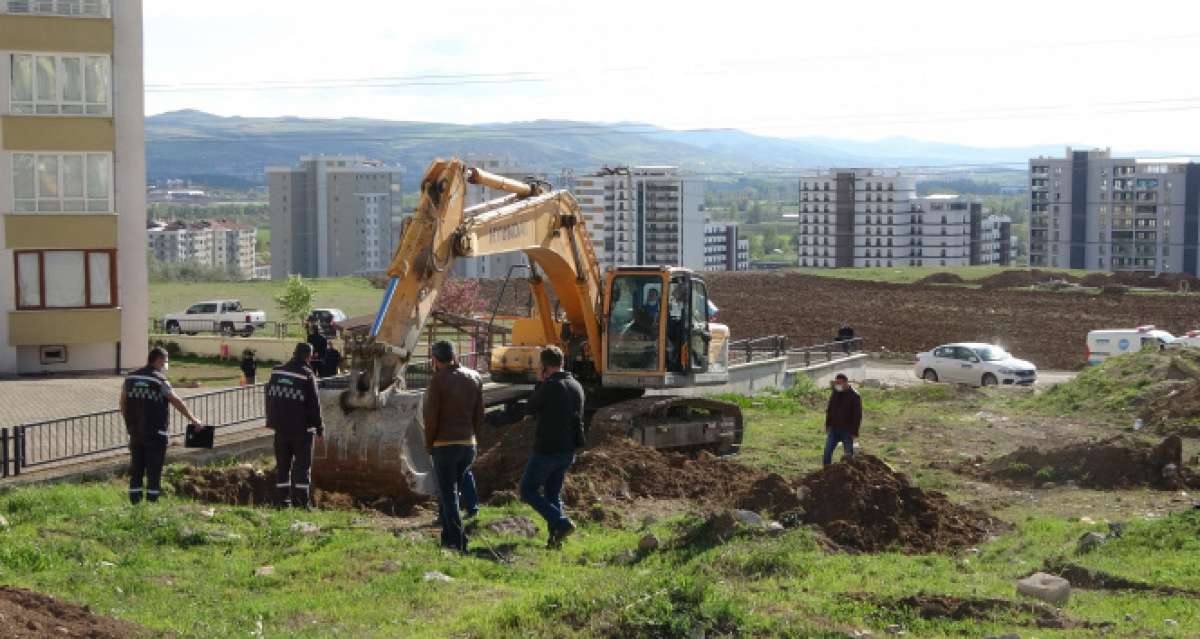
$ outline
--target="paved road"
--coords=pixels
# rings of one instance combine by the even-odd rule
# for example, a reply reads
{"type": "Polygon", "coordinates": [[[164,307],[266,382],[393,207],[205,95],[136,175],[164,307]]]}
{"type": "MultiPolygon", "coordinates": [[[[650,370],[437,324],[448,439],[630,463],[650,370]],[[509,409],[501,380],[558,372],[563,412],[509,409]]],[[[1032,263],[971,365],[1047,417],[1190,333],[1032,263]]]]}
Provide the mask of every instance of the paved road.
{"type": "MultiPolygon", "coordinates": [[[[886,385],[899,386],[924,383],[914,375],[912,368],[910,364],[882,362],[875,360],[869,360],[866,367],[865,379],[877,379],[886,385]]],[[[1077,373],[1072,371],[1051,371],[1043,370],[1038,373],[1037,386],[1046,387],[1069,381],[1075,377],[1077,373]]]]}

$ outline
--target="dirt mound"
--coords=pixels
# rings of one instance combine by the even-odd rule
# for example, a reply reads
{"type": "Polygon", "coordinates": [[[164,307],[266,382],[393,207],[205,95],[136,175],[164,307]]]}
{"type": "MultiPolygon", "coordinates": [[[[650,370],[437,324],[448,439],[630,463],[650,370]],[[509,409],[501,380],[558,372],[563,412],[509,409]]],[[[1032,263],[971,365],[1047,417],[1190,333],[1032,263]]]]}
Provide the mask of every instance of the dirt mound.
{"type": "MultiPolygon", "coordinates": [[[[176,494],[206,503],[247,506],[274,506],[276,502],[275,469],[270,466],[257,467],[249,463],[231,467],[185,467],[176,475],[170,476],[167,480],[175,489],[176,494]]],[[[407,516],[420,510],[422,505],[432,502],[432,498],[399,499],[388,497],[362,496],[316,489],[313,493],[313,503],[318,507],[336,510],[371,509],[390,515],[407,516]]]]}
{"type": "Polygon", "coordinates": [[[1181,438],[1174,436],[1168,437],[1155,447],[1120,435],[1103,441],[1072,444],[1064,447],[1045,451],[1034,447],[1023,447],[986,465],[980,473],[985,479],[1035,485],[1073,481],[1087,488],[1110,489],[1147,486],[1163,489],[1177,489],[1195,481],[1188,469],[1183,467],[1181,438]]]}
{"type": "Polygon", "coordinates": [[[947,284],[964,284],[965,280],[957,274],[945,272],[940,272],[925,277],[913,282],[918,285],[947,284]]]}
{"type": "Polygon", "coordinates": [[[64,602],[47,595],[14,587],[0,586],[0,635],[12,639],[34,639],[70,637],[86,637],[92,639],[122,639],[153,636],[149,630],[135,624],[96,614],[88,607],[64,602]]]}
{"type": "Polygon", "coordinates": [[[779,516],[796,511],[802,506],[801,496],[787,480],[778,474],[773,473],[753,483],[750,487],[736,502],[736,506],[741,509],[757,512],[765,512],[775,516],[779,516]]]}
{"type": "MultiPolygon", "coordinates": [[[[694,455],[661,451],[638,444],[622,437],[609,437],[578,453],[575,465],[569,471],[563,494],[564,501],[575,508],[598,502],[647,497],[666,499],[689,499],[711,504],[725,505],[749,483],[766,474],[733,461],[720,459],[703,452],[694,455]]],[[[473,467],[480,496],[486,499],[495,492],[516,489],[532,449],[534,429],[529,425],[515,425],[495,444],[478,458],[473,467]]]]}
{"type": "Polygon", "coordinates": [[[168,480],[173,486],[178,495],[204,502],[248,506],[266,506],[273,505],[276,498],[274,468],[259,468],[247,463],[232,467],[184,467],[177,476],[170,476],[168,480]]]}
{"type": "Polygon", "coordinates": [[[901,609],[915,612],[920,618],[928,620],[1002,620],[1007,622],[1016,616],[1024,625],[1042,628],[1067,629],[1083,627],[1090,627],[1091,623],[1074,621],[1053,607],[1039,603],[1025,603],[993,598],[963,598],[952,596],[918,595],[894,599],[882,599],[869,594],[856,594],[850,598],[868,602],[887,610],[901,609]]]}
{"type": "Polygon", "coordinates": [[[985,289],[1025,287],[1051,281],[1064,281],[1072,283],[1078,283],[1078,278],[1063,274],[1032,269],[1030,270],[1010,270],[986,277],[976,281],[980,286],[985,289]]]}
{"type": "Polygon", "coordinates": [[[952,503],[940,492],[923,490],[912,486],[905,475],[897,473],[881,460],[869,455],[858,455],[801,478],[799,483],[808,491],[802,502],[805,523],[819,525],[832,540],[842,545],[871,553],[896,548],[915,553],[943,552],[977,543],[1000,524],[984,514],[952,503]]]}

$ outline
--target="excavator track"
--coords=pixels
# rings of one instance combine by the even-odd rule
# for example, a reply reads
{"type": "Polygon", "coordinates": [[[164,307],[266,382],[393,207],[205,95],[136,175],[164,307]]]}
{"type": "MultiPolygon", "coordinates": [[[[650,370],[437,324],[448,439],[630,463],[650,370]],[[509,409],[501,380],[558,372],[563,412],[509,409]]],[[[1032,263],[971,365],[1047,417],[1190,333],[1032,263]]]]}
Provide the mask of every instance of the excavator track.
{"type": "Polygon", "coordinates": [[[588,433],[589,443],[595,444],[608,437],[626,437],[644,445],[663,450],[706,450],[717,455],[730,455],[739,451],[743,435],[743,417],[740,407],[732,403],[702,398],[679,396],[648,396],[607,405],[597,410],[592,417],[588,433]]]}

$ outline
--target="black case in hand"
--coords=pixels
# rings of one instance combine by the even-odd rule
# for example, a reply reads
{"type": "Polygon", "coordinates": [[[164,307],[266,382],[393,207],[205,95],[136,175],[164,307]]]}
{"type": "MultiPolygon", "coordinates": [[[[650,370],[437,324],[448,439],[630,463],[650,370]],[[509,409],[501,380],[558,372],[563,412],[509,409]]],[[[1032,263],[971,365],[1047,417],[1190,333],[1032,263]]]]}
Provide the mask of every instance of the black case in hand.
{"type": "Polygon", "coordinates": [[[209,449],[213,448],[215,427],[211,425],[207,425],[189,424],[186,429],[185,440],[185,448],[204,448],[209,449]]]}

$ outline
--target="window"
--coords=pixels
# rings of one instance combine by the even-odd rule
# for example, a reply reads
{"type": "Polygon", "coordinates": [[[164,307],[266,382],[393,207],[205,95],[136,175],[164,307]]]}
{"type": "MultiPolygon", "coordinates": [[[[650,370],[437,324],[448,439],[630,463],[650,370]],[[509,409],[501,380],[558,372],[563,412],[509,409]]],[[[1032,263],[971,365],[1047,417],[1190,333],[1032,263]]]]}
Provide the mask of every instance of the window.
{"type": "Polygon", "coordinates": [[[68,154],[48,154],[14,153],[13,161],[14,212],[110,212],[112,188],[111,155],[106,153],[68,154]]]}
{"type": "Polygon", "coordinates": [[[84,55],[25,54],[17,53],[11,55],[11,112],[17,115],[106,115],[110,114],[111,74],[110,58],[106,56],[84,55]]]}
{"type": "Polygon", "coordinates": [[[14,256],[16,269],[17,309],[76,308],[110,308],[115,306],[116,277],[115,264],[115,251],[107,250],[67,251],[50,250],[46,251],[17,251],[14,256]]]}
{"type": "Polygon", "coordinates": [[[111,18],[111,0],[0,0],[0,13],[73,16],[103,18],[111,18]]]}

